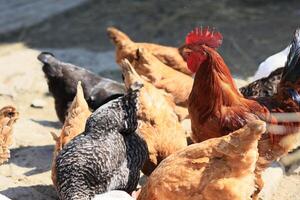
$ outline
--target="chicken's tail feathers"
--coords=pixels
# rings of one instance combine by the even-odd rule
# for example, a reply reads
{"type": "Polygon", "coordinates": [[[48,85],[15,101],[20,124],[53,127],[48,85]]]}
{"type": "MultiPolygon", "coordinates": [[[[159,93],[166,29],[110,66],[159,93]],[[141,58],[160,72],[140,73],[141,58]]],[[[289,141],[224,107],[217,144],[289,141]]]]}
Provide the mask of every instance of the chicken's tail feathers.
{"type": "Polygon", "coordinates": [[[47,77],[51,76],[50,77],[60,76],[61,75],[61,71],[62,67],[61,66],[61,62],[57,59],[55,57],[52,53],[48,52],[43,52],[37,56],[38,60],[42,62],[44,64],[42,70],[43,68],[43,71],[46,75],[47,77]]]}
{"type": "Polygon", "coordinates": [[[51,63],[51,62],[55,57],[52,53],[48,52],[43,52],[39,54],[37,58],[38,58],[38,60],[45,64],[47,64],[51,63]]]}
{"type": "Polygon", "coordinates": [[[78,81],[77,86],[77,90],[76,95],[74,99],[75,99],[75,103],[76,102],[79,104],[84,104],[86,107],[87,105],[86,101],[84,97],[84,93],[82,85],[82,82],[80,81],[78,81]]]}
{"type": "Polygon", "coordinates": [[[298,103],[299,107],[300,105],[300,97],[299,93],[294,89],[290,88],[289,87],[288,92],[293,100],[297,103],[298,103]]]}
{"type": "Polygon", "coordinates": [[[129,88],[133,86],[135,82],[139,82],[141,85],[143,82],[141,78],[129,61],[126,59],[122,59],[120,63],[120,68],[121,66],[123,76],[123,80],[125,84],[126,88],[129,88]]]}
{"type": "Polygon", "coordinates": [[[281,84],[283,84],[287,82],[291,82],[294,83],[298,80],[300,80],[300,28],[295,31],[293,39],[291,43],[291,46],[290,51],[288,55],[287,61],[284,68],[281,80],[281,84]]]}
{"type": "Polygon", "coordinates": [[[124,112],[124,119],[121,121],[124,121],[124,124],[119,131],[123,134],[128,134],[132,133],[136,131],[138,125],[138,121],[137,112],[139,108],[139,106],[138,99],[140,90],[143,86],[144,85],[138,82],[134,82],[130,87],[127,92],[122,98],[123,106],[122,105],[124,112]]]}
{"type": "Polygon", "coordinates": [[[129,96],[133,93],[138,93],[140,90],[144,85],[139,77],[139,76],[133,67],[127,59],[122,59],[120,63],[121,69],[122,67],[123,74],[125,77],[125,82],[128,82],[128,84],[126,84],[128,89],[127,95],[129,95],[129,96]],[[130,74],[139,78],[136,78],[131,81],[130,82],[126,80],[130,75],[130,74]]]}
{"type": "Polygon", "coordinates": [[[117,46],[122,46],[124,43],[128,42],[132,42],[132,41],[126,34],[119,30],[113,27],[108,27],[107,30],[107,34],[111,41],[117,46]]]}

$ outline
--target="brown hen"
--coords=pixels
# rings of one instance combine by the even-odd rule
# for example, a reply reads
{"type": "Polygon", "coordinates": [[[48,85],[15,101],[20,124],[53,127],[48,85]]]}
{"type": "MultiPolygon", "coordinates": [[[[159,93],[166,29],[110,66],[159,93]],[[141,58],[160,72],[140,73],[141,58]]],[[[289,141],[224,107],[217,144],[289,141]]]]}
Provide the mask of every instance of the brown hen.
{"type": "Polygon", "coordinates": [[[134,59],[136,50],[139,48],[142,48],[148,51],[156,57],[162,62],[176,70],[180,71],[186,74],[191,75],[191,73],[187,68],[186,64],[183,58],[180,54],[180,50],[177,48],[159,45],[158,44],[146,43],[137,43],[132,41],[126,34],[115,28],[111,27],[110,26],[107,30],[107,32],[109,37],[115,45],[116,47],[116,61],[119,63],[122,59],[127,58],[131,63],[133,59],[134,59]]]}
{"type": "Polygon", "coordinates": [[[149,157],[146,161],[142,170],[144,174],[149,175],[158,165],[165,158],[175,152],[187,146],[187,141],[185,131],[182,127],[174,110],[175,109],[175,105],[170,98],[166,97],[163,90],[159,90],[152,85],[152,84],[145,81],[139,76],[131,65],[127,60],[123,60],[120,65],[122,69],[124,78],[125,85],[128,89],[133,84],[137,82],[141,83],[145,86],[140,90],[139,101],[139,108],[138,112],[139,126],[138,128],[140,136],[146,141],[149,153],[149,157]]]}
{"type": "Polygon", "coordinates": [[[0,111],[0,165],[7,161],[10,157],[10,152],[9,147],[12,145],[13,141],[12,135],[13,131],[13,125],[19,117],[19,113],[17,112],[15,107],[11,106],[4,106],[0,111]]]}
{"type": "Polygon", "coordinates": [[[196,144],[191,145],[179,151],[165,159],[150,176],[138,197],[138,200],[217,200],[249,200],[255,189],[255,176],[254,171],[258,156],[257,146],[259,138],[265,130],[265,123],[257,120],[248,124],[244,127],[226,136],[215,138],[196,144]]]}
{"type": "Polygon", "coordinates": [[[77,93],[68,111],[68,113],[65,121],[61,131],[61,133],[58,137],[55,133],[51,133],[56,143],[53,155],[52,166],[52,172],[51,176],[54,186],[56,186],[56,173],[55,162],[56,158],[59,153],[68,142],[78,135],[84,131],[87,118],[91,115],[91,111],[90,111],[87,103],[84,97],[83,89],[82,88],[80,80],[77,85],[77,93]]]}

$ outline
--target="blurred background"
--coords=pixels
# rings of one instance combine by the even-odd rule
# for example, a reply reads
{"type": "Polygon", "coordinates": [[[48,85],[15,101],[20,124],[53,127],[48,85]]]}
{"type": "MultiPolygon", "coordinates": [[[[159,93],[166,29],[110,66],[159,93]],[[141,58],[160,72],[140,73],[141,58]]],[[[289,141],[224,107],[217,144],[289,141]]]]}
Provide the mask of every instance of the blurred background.
{"type": "Polygon", "coordinates": [[[197,25],[216,27],[224,36],[224,41],[220,50],[231,70],[237,76],[245,77],[252,76],[260,62],[269,56],[284,49],[290,41],[293,31],[299,26],[300,10],[300,2],[296,0],[283,1],[279,0],[220,0],[216,1],[206,0],[181,0],[165,1],[155,0],[151,1],[135,0],[126,1],[116,0],[74,0],[70,1],[48,0],[39,1],[35,0],[0,0],[0,41],[2,45],[20,42],[33,49],[54,49],[53,51],[63,55],[67,61],[87,66],[97,71],[107,72],[109,77],[112,68],[116,69],[112,60],[114,48],[106,36],[106,28],[113,25],[125,32],[135,41],[145,41],[174,46],[178,46],[182,44],[187,33],[197,25]],[[103,57],[93,53],[106,52],[103,57]]]}

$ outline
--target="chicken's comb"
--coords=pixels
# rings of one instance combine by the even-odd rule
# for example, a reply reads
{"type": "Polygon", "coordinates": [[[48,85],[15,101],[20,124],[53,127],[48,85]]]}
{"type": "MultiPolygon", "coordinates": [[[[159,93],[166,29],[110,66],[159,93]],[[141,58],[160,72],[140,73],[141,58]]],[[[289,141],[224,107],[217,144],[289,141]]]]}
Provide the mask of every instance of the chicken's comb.
{"type": "Polygon", "coordinates": [[[215,30],[214,29],[210,30],[209,27],[201,28],[197,27],[187,35],[185,43],[188,44],[204,44],[212,48],[218,48],[222,43],[223,36],[222,35],[220,32],[215,32],[215,30]]]}

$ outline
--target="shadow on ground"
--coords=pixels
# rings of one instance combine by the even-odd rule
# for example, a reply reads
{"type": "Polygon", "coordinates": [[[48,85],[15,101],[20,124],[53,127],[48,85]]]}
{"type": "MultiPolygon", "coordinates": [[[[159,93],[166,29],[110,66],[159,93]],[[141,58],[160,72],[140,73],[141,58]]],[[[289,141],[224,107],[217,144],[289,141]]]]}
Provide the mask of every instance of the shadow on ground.
{"type": "Polygon", "coordinates": [[[12,199],[13,200],[30,200],[28,199],[35,200],[58,200],[58,198],[56,194],[56,192],[52,185],[36,185],[32,186],[26,186],[22,187],[22,186],[10,188],[6,190],[0,192],[2,194],[12,199]]]}
{"type": "Polygon", "coordinates": [[[11,150],[11,158],[9,162],[21,167],[32,168],[34,168],[23,175],[29,176],[45,172],[50,170],[51,168],[52,157],[54,146],[52,145],[48,145],[44,146],[36,146],[22,147],[14,149],[11,150]]]}
{"type": "Polygon", "coordinates": [[[60,129],[62,126],[62,124],[58,121],[54,121],[42,120],[30,119],[30,120],[43,126],[48,127],[60,129]]]}

